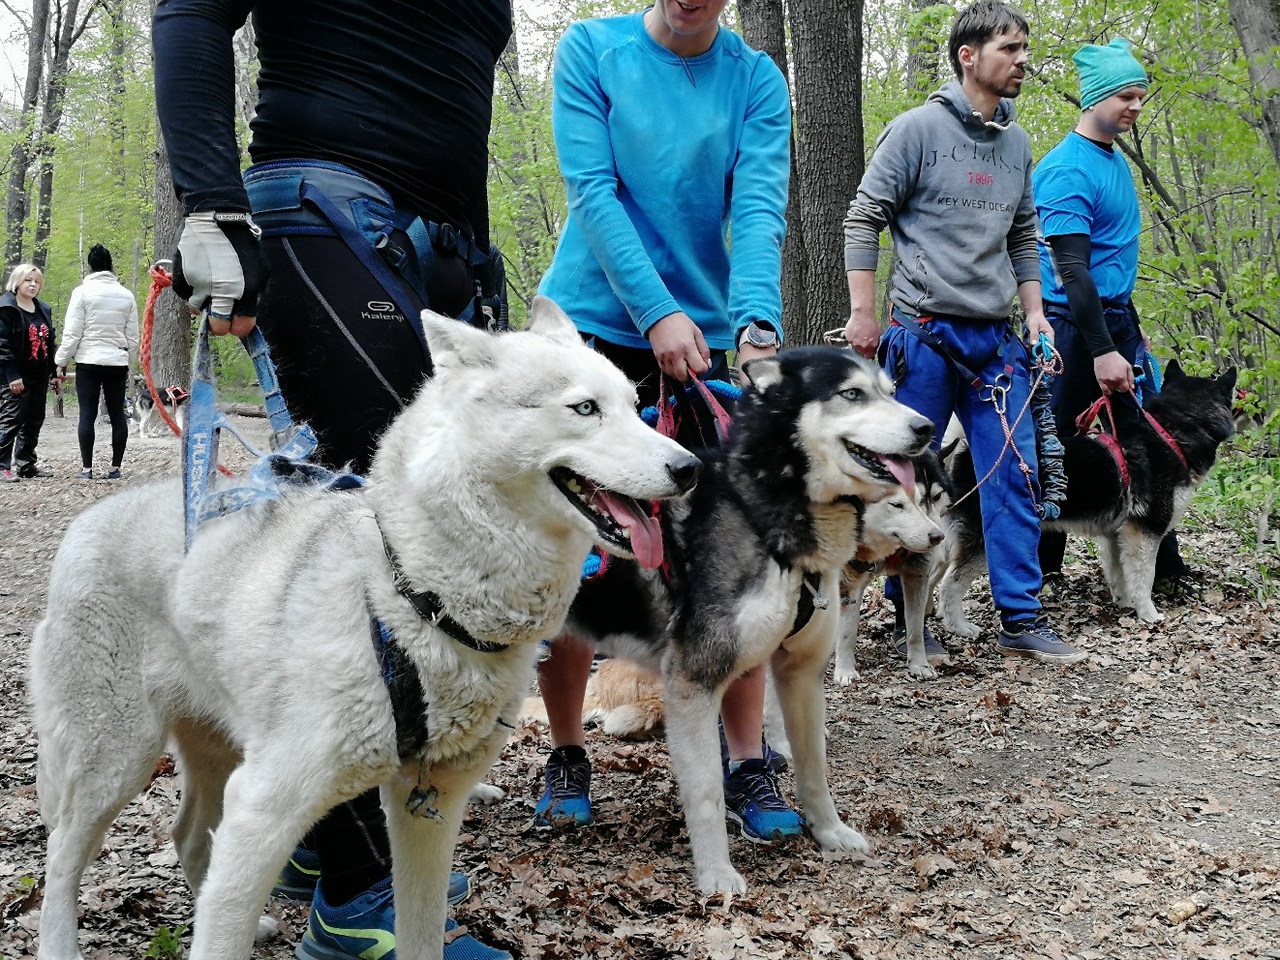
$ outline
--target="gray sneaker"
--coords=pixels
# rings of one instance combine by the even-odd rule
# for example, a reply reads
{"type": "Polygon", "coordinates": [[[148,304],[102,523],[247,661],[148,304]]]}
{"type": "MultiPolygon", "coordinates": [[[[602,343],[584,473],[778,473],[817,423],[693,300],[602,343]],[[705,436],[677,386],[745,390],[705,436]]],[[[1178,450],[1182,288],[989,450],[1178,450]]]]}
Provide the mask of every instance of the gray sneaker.
{"type": "Polygon", "coordinates": [[[1036,618],[1008,622],[1003,625],[997,641],[997,648],[1002,655],[1013,657],[1024,657],[1044,663],[1063,665],[1075,664],[1087,658],[1088,653],[1077,649],[1059,638],[1043,616],[1036,618]]]}
{"type": "MultiPolygon", "coordinates": [[[[934,667],[950,663],[950,653],[934,636],[926,624],[923,629],[923,637],[927,662],[934,667]]],[[[907,642],[905,625],[895,625],[891,636],[890,647],[897,658],[903,660],[907,659],[907,642]]]]}

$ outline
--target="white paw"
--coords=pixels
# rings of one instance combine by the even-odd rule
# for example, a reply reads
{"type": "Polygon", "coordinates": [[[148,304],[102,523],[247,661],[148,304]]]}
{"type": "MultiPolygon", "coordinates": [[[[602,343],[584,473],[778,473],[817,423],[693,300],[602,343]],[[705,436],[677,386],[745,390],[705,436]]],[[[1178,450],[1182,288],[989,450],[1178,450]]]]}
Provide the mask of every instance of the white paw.
{"type": "Polygon", "coordinates": [[[485,806],[490,806],[505,798],[505,792],[500,788],[480,781],[473,787],[469,796],[469,802],[478,803],[485,806]]]}
{"type": "Polygon", "coordinates": [[[870,844],[859,831],[837,820],[834,824],[820,826],[810,825],[810,833],[821,849],[828,851],[854,852],[866,855],[871,851],[870,844]]]}
{"type": "Polygon", "coordinates": [[[1150,623],[1160,622],[1165,619],[1152,602],[1148,600],[1143,603],[1137,604],[1135,612],[1139,619],[1145,622],[1150,623]]]}
{"type": "Polygon", "coordinates": [[[263,943],[274,938],[279,935],[280,931],[278,922],[272,917],[268,915],[264,915],[259,917],[255,934],[255,943],[263,943]]]}
{"type": "Polygon", "coordinates": [[[976,624],[964,618],[956,619],[944,618],[943,625],[947,632],[958,637],[970,639],[975,639],[980,636],[981,630],[976,624]]]}
{"type": "Polygon", "coordinates": [[[907,669],[910,676],[915,679],[920,680],[929,680],[936,679],[937,673],[933,666],[927,662],[923,664],[908,664],[907,669]]]}
{"type": "Polygon", "coordinates": [[[747,890],[746,880],[728,862],[711,868],[699,868],[697,882],[701,892],[705,894],[721,893],[734,894],[744,894],[747,890]]]}
{"type": "Polygon", "coordinates": [[[861,679],[860,675],[856,668],[843,668],[837,667],[834,671],[833,678],[836,684],[840,686],[848,686],[861,679]]]}

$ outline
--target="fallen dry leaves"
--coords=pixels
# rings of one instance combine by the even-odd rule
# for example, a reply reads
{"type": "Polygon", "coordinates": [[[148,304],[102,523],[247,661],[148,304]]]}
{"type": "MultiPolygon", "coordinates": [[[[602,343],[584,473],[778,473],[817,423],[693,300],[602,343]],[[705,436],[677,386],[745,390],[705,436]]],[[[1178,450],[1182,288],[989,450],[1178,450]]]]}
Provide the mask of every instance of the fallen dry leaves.
{"type": "MultiPolygon", "coordinates": [[[[732,839],[732,855],[752,889],[729,903],[695,893],[676,789],[662,743],[624,743],[593,733],[595,822],[576,832],[547,834],[530,827],[546,748],[545,730],[531,725],[518,729],[491,777],[509,796],[497,806],[470,811],[457,864],[472,875],[476,894],[456,912],[470,932],[523,958],[858,958],[1042,957],[1057,960],[1280,958],[1280,636],[1278,607],[1257,601],[1258,562],[1231,533],[1184,532],[1184,552],[1212,583],[1200,601],[1160,604],[1167,621],[1147,626],[1112,608],[1083,542],[1073,541],[1069,600],[1051,605],[1054,623],[1093,654],[1077,668],[1058,670],[999,658],[988,641],[948,641],[957,661],[937,682],[915,683],[884,651],[888,622],[884,605],[871,600],[859,654],[862,682],[829,690],[829,754],[834,796],[842,813],[874,841],[869,859],[828,857],[806,840],[777,851],[732,839]]],[[[43,607],[48,568],[62,531],[77,512],[113,487],[74,481],[74,423],[51,419],[44,438],[47,461],[62,477],[8,486],[0,493],[0,715],[0,958],[29,956],[40,906],[44,838],[34,791],[36,745],[26,704],[26,649],[43,607]]],[[[189,925],[191,901],[166,834],[179,781],[166,773],[119,818],[86,878],[81,898],[83,954],[89,960],[140,957],[157,927],[189,925]]],[[[176,471],[178,451],[171,441],[130,441],[126,483],[176,471]]],[[[289,958],[306,915],[297,905],[271,903],[283,935],[257,949],[258,958],[289,958]]],[[[975,586],[967,603],[976,622],[992,627],[988,596],[975,586]]]]}

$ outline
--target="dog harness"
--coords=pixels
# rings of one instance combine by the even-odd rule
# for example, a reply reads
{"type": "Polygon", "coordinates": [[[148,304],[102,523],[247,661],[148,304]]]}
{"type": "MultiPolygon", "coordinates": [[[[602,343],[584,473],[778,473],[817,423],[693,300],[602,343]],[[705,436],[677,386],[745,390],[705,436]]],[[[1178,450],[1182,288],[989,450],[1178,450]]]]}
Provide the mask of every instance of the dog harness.
{"type": "Polygon", "coordinates": [[[394,587],[412,605],[422,619],[445,633],[464,646],[481,653],[496,653],[508,649],[509,645],[475,638],[459,623],[445,612],[443,600],[435,592],[416,590],[405,573],[380,524],[379,531],[387,558],[392,568],[394,587]]]}
{"type": "MultiPolygon", "coordinates": [[[[1131,484],[1131,475],[1125,454],[1116,434],[1116,425],[1110,397],[1104,394],[1078,416],[1076,423],[1078,432],[1093,439],[1103,445],[1110,454],[1117,467],[1124,490],[1128,490],[1131,484]],[[1107,416],[1104,422],[1101,416],[1104,411],[1107,416]]],[[[1188,460],[1179,443],[1144,407],[1138,406],[1142,417],[1176,456],[1185,468],[1189,468],[1188,460]]]]}

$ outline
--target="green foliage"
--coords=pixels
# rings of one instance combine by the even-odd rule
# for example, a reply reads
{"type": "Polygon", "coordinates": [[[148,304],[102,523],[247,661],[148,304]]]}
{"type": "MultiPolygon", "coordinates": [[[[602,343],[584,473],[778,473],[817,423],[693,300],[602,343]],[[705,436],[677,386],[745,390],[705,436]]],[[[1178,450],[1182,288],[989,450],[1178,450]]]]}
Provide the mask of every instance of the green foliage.
{"type": "Polygon", "coordinates": [[[187,929],[186,925],[181,925],[176,928],[171,928],[162,925],[157,927],[150,943],[143,956],[149,960],[177,960],[183,956],[183,951],[181,940],[187,929]]]}
{"type": "MultiPolygon", "coordinates": [[[[135,2],[129,5],[123,28],[123,59],[117,59],[99,18],[95,18],[73,51],[72,68],[68,77],[64,115],[55,143],[53,202],[45,288],[41,298],[53,306],[56,319],[62,316],[71,290],[80,282],[86,270],[84,258],[93,243],[104,243],[112,252],[118,277],[139,296],[139,310],[144,298],[152,239],[156,128],[149,39],[149,5],[135,2]]],[[[33,224],[28,226],[26,255],[29,259],[33,224]]]]}
{"type": "MultiPolygon", "coordinates": [[[[1232,529],[1240,536],[1245,548],[1256,556],[1256,564],[1251,571],[1254,575],[1246,585],[1261,603],[1273,599],[1280,576],[1280,541],[1276,538],[1280,524],[1280,461],[1260,437],[1251,432],[1236,439],[1222,455],[1206,480],[1197,491],[1183,525],[1192,528],[1232,529]]],[[[1276,426],[1272,423],[1270,433],[1274,435],[1276,426]]]]}

